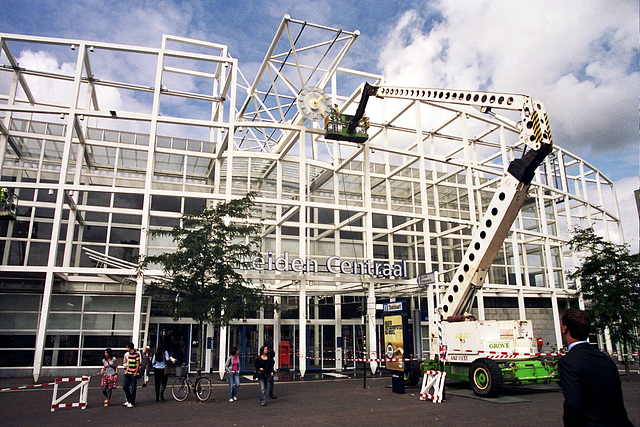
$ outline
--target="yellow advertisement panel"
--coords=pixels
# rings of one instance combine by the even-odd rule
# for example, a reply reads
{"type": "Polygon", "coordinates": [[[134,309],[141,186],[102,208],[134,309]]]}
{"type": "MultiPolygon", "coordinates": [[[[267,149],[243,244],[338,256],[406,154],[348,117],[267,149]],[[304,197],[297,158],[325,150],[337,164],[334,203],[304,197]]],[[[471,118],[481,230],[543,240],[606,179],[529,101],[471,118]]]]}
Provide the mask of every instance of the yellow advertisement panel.
{"type": "MultiPolygon", "coordinates": [[[[400,313],[396,315],[385,315],[384,320],[385,357],[389,359],[399,359],[404,358],[404,332],[403,317],[400,313]]],[[[403,361],[388,361],[386,364],[387,369],[397,371],[404,371],[405,365],[403,361]]]]}

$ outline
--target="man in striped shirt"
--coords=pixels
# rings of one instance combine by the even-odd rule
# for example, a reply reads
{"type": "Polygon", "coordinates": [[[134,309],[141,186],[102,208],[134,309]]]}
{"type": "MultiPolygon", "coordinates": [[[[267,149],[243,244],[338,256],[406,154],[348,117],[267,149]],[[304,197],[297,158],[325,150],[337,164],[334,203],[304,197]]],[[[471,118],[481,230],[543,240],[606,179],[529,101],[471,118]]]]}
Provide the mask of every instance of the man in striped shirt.
{"type": "Polygon", "coordinates": [[[137,375],[140,369],[140,364],[141,358],[140,354],[136,352],[134,343],[130,342],[127,346],[128,356],[125,360],[125,366],[124,364],[125,371],[123,388],[126,398],[126,400],[123,406],[130,408],[134,407],[135,403],[137,382],[137,375]]]}

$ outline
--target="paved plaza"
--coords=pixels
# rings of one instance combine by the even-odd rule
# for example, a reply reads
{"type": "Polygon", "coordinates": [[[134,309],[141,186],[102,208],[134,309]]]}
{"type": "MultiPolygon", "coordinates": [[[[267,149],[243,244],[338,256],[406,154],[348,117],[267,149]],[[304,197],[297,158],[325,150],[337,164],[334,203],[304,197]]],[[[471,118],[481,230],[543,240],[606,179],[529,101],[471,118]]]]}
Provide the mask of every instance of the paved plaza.
{"type": "MultiPolygon", "coordinates": [[[[393,394],[391,387],[391,379],[388,375],[367,377],[365,389],[363,378],[350,376],[340,377],[325,375],[308,375],[303,381],[292,375],[283,375],[275,384],[276,400],[269,400],[266,408],[259,405],[257,382],[243,377],[237,402],[227,402],[227,383],[211,376],[214,385],[211,397],[207,402],[200,404],[192,394],[186,402],[175,402],[168,389],[165,402],[156,403],[152,378],[148,388],[138,387],[137,407],[129,409],[121,406],[124,396],[121,387],[115,389],[111,407],[102,407],[103,398],[97,376],[91,379],[87,409],[65,408],[50,412],[52,386],[41,387],[0,393],[3,426],[90,425],[141,425],[286,426],[371,426],[416,425],[479,426],[520,426],[561,425],[563,396],[560,389],[556,384],[508,388],[495,399],[476,398],[466,384],[447,381],[446,401],[440,404],[419,400],[419,387],[407,388],[405,394],[393,394]]],[[[640,377],[635,370],[632,383],[622,376],[625,404],[631,420],[636,426],[640,426],[640,377]]],[[[0,388],[25,385],[29,382],[24,378],[0,379],[0,388]]]]}

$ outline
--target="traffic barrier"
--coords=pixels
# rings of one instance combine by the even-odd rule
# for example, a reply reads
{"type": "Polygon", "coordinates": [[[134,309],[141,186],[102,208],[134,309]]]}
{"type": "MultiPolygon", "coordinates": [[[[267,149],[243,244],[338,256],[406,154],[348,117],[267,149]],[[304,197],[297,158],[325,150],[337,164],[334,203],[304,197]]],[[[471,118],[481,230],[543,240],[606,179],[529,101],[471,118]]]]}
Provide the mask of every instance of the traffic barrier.
{"type": "Polygon", "coordinates": [[[60,378],[55,379],[52,399],[51,408],[52,412],[59,408],[80,407],[86,410],[90,376],[84,376],[82,377],[60,378]],[[63,383],[64,382],[81,382],[75,386],[60,397],[57,397],[59,383],[63,383]],[[65,403],[59,403],[77,391],[79,391],[79,402],[65,403]]]}
{"type": "Polygon", "coordinates": [[[424,374],[420,396],[420,400],[431,400],[435,403],[441,403],[443,398],[443,394],[446,372],[427,370],[424,374]]]}

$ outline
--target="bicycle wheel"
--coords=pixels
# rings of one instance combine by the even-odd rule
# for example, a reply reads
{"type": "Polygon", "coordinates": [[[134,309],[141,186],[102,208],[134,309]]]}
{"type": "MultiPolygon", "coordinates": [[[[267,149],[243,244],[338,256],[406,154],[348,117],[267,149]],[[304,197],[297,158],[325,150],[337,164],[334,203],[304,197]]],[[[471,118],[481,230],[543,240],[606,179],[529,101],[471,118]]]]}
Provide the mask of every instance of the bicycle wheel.
{"type": "Polygon", "coordinates": [[[182,401],[186,400],[190,392],[190,388],[188,383],[185,378],[178,378],[177,383],[171,386],[171,391],[173,396],[176,401],[182,401]]]}
{"type": "Polygon", "coordinates": [[[199,377],[196,383],[195,392],[196,396],[200,401],[204,402],[210,397],[212,389],[211,382],[207,377],[199,377]]]}

